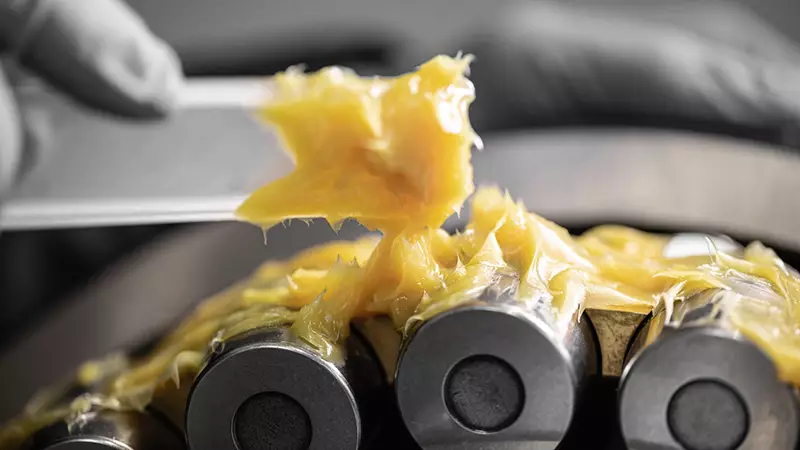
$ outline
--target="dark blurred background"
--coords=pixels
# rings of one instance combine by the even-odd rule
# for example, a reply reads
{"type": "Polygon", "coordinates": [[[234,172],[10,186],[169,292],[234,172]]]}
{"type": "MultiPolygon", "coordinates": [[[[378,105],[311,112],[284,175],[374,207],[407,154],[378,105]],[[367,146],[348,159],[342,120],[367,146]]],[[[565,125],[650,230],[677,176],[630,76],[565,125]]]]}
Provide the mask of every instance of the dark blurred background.
{"type": "MultiPolygon", "coordinates": [[[[437,53],[467,50],[487,33],[496,33],[504,29],[499,13],[514,1],[457,0],[129,0],[131,5],[155,31],[178,50],[188,75],[269,75],[290,65],[302,63],[311,69],[333,64],[350,66],[365,74],[393,74],[406,71],[437,53]]],[[[0,238],[0,347],[6,347],[21,337],[35,318],[85,286],[113,263],[163,234],[180,230],[182,226],[144,226],[50,231],[4,232],[0,238]]],[[[780,46],[800,44],[800,29],[796,25],[800,4],[795,0],[740,0],[741,11],[758,19],[760,23],[786,39],[780,46]]],[[[511,126],[532,128],[559,123],[559,115],[552,121],[477,121],[476,127],[480,133],[493,133],[511,126]]],[[[603,124],[610,120],[608,115],[565,115],[564,124],[603,124]]],[[[683,8],[687,5],[711,5],[710,1],[670,3],[665,0],[639,0],[638,7],[683,8]]],[[[654,124],[659,126],[706,130],[702,123],[675,117],[654,124]]],[[[708,28],[735,28],[739,24],[729,16],[710,13],[708,28]]],[[[487,87],[488,102],[476,104],[478,115],[491,116],[502,100],[492,104],[492,90],[487,87]]],[[[724,134],[740,134],[735,125],[710,128],[724,134]]],[[[776,141],[774,135],[754,133],[753,137],[776,141]]],[[[592,0],[593,8],[604,9],[607,2],[592,0]]],[[[479,52],[477,64],[493,55],[479,52]]],[[[608,6],[609,15],[626,10],[608,6]]],[[[484,78],[476,79],[477,89],[481,92],[484,78]]],[[[563,0],[563,4],[577,3],[563,0]]]]}
{"type": "MultiPolygon", "coordinates": [[[[506,0],[490,1],[478,0],[341,0],[320,2],[315,0],[238,0],[227,2],[207,0],[129,0],[130,4],[142,15],[153,30],[177,48],[190,74],[222,73],[227,74],[255,74],[272,73],[290,64],[306,63],[311,67],[333,64],[346,64],[367,73],[394,73],[405,71],[436,53],[460,51],[472,32],[480,32],[497,13],[510,5],[534,1],[506,0]]],[[[800,31],[795,24],[799,6],[794,0],[737,0],[738,4],[757,15],[796,42],[800,42],[800,31]]],[[[711,5],[714,1],[641,0],[625,2],[611,0],[561,0],[557,3],[575,4],[588,3],[597,6],[623,7],[646,6],[683,8],[687,5],[711,5]]],[[[707,20],[705,26],[736,26],[728,17],[718,16],[719,25],[707,20]]]]}

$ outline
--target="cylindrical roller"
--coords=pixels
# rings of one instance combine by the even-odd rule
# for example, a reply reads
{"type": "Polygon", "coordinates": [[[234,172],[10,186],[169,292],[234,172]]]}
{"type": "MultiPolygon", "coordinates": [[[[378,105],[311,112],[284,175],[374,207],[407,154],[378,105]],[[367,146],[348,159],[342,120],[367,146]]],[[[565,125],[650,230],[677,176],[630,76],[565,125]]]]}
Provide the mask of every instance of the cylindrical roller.
{"type": "Polygon", "coordinates": [[[794,450],[798,442],[798,405],[795,390],[778,379],[774,363],[751,342],[733,331],[716,324],[720,314],[714,306],[721,299],[715,296],[736,295],[713,288],[676,305],[672,320],[665,324],[665,310],[657,311],[639,331],[630,348],[629,360],[621,381],[619,414],[623,435],[630,450],[794,450]]]}
{"type": "Polygon", "coordinates": [[[495,299],[487,290],[475,304],[460,307],[438,315],[421,326],[407,339],[400,357],[396,379],[396,395],[404,422],[416,441],[425,449],[504,449],[554,449],[563,438],[571,422],[581,387],[588,375],[599,370],[595,335],[590,320],[585,316],[560,333],[543,315],[528,309],[507,292],[495,299]]]}
{"type": "Polygon", "coordinates": [[[357,450],[362,441],[371,441],[376,429],[376,420],[380,414],[375,403],[382,400],[385,389],[385,376],[371,349],[354,329],[343,350],[347,360],[342,368],[321,357],[319,353],[298,339],[287,328],[270,328],[247,332],[228,341],[213,355],[195,382],[188,402],[186,416],[186,433],[189,446],[194,450],[357,450]]]}
{"type": "MultiPolygon", "coordinates": [[[[187,389],[175,389],[174,385],[168,384],[166,388],[159,391],[145,411],[113,411],[100,408],[54,422],[35,432],[22,447],[28,450],[100,450],[105,449],[146,450],[156,448],[167,450],[181,450],[186,448],[181,421],[169,411],[176,411],[185,406],[187,389]]],[[[86,384],[75,379],[69,379],[64,383],[53,386],[41,392],[29,406],[38,411],[60,410],[80,396],[86,395],[108,379],[102,378],[86,384]]]]}
{"type": "Polygon", "coordinates": [[[149,450],[153,449],[174,450],[181,450],[185,448],[184,439],[179,430],[156,413],[102,411],[88,414],[68,424],[62,421],[52,424],[34,434],[25,447],[31,450],[149,450]]]}

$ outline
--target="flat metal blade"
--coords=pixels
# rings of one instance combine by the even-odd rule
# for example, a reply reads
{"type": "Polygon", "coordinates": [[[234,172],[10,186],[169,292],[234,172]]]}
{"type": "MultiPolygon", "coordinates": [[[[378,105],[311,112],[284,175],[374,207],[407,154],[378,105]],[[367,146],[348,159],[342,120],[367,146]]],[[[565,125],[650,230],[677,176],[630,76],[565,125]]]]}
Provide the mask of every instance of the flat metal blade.
{"type": "Polygon", "coordinates": [[[221,79],[190,79],[181,93],[179,110],[165,121],[128,121],[82,107],[65,97],[39,87],[22,90],[21,101],[48,112],[52,130],[46,152],[0,211],[0,228],[5,230],[231,220],[235,209],[246,196],[258,187],[292,171],[292,160],[281,151],[276,135],[254,119],[253,111],[270,98],[268,79],[221,79]]]}

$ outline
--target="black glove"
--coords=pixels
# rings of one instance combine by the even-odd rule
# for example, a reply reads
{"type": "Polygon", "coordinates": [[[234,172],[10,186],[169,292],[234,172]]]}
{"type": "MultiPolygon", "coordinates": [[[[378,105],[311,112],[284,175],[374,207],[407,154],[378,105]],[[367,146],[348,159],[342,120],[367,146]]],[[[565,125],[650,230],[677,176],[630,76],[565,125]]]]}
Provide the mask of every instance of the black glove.
{"type": "MultiPolygon", "coordinates": [[[[90,106],[125,117],[162,117],[168,113],[176,100],[183,76],[179,60],[172,49],[152,34],[140,18],[122,0],[0,0],[0,52],[67,94],[90,106]]],[[[36,153],[44,135],[44,122],[38,112],[16,102],[14,92],[16,83],[0,71],[0,200],[20,175],[21,169],[36,153]]]]}
{"type": "Polygon", "coordinates": [[[487,18],[487,25],[479,29],[473,45],[464,48],[476,55],[472,76],[479,94],[472,115],[478,131],[514,127],[580,125],[638,125],[681,128],[753,137],[764,140],[796,145],[800,119],[800,53],[793,44],[748,11],[729,2],[696,2],[666,5],[609,3],[594,1],[589,4],[562,1],[528,3],[508,9],[497,17],[487,18]]]}

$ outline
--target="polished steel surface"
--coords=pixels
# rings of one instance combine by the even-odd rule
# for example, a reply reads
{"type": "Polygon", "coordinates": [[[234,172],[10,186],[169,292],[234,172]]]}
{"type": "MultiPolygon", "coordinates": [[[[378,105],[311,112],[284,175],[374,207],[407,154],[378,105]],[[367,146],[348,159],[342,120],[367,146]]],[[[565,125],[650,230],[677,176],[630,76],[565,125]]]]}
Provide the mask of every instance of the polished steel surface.
{"type": "Polygon", "coordinates": [[[219,350],[211,355],[209,363],[195,381],[187,406],[186,423],[187,440],[192,450],[254,450],[266,445],[276,448],[311,450],[358,450],[365,433],[375,434],[376,411],[369,406],[380,398],[385,378],[379,365],[358,334],[353,334],[343,349],[346,359],[344,366],[340,367],[322,358],[317,351],[301,341],[286,328],[271,328],[247,332],[219,345],[219,350]]]}
{"type": "Polygon", "coordinates": [[[674,319],[662,326],[664,310],[659,311],[640,331],[631,348],[631,360],[625,370],[620,387],[620,422],[627,445],[632,450],[681,450],[720,449],[756,450],[760,449],[791,450],[798,445],[798,422],[800,415],[795,390],[778,379],[775,366],[768,356],[747,339],[719,324],[712,302],[716,295],[727,293],[711,290],[698,295],[677,306],[674,319]]]}
{"type": "Polygon", "coordinates": [[[180,450],[185,448],[183,437],[173,425],[165,423],[162,419],[145,413],[104,411],[96,413],[89,413],[69,426],[64,422],[58,422],[41,430],[33,436],[30,442],[31,450],[149,450],[153,449],[180,450]]]}
{"type": "Polygon", "coordinates": [[[478,304],[460,307],[438,315],[422,325],[408,337],[399,360],[395,385],[397,400],[405,425],[423,449],[453,450],[458,449],[506,450],[555,449],[567,431],[580,397],[581,388],[588,376],[598,372],[595,336],[587,316],[560,331],[535,308],[525,308],[505,293],[491,301],[484,294],[478,304]],[[465,376],[464,386],[451,390],[453,374],[460,373],[463,364],[481,364],[465,376]],[[491,428],[480,426],[491,423],[491,428]]]}

